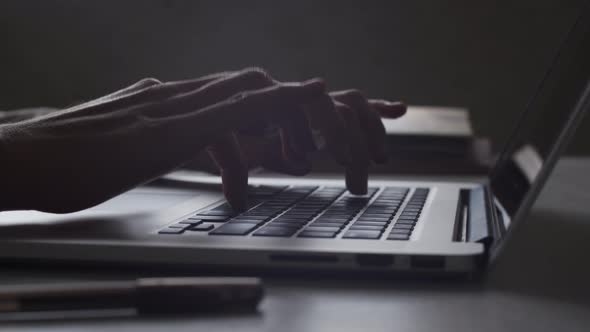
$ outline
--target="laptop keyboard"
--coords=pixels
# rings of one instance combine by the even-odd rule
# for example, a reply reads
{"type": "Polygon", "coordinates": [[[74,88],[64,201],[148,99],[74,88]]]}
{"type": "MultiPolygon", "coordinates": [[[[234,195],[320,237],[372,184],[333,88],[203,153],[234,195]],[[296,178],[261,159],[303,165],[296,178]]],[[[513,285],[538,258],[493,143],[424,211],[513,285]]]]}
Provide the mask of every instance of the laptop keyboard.
{"type": "Polygon", "coordinates": [[[414,189],[398,187],[369,188],[367,194],[362,196],[352,195],[342,187],[292,186],[257,186],[250,189],[249,196],[250,208],[243,213],[235,214],[227,202],[208,210],[201,211],[159,231],[159,234],[181,234],[195,232],[206,233],[212,236],[229,236],[322,238],[327,239],[363,239],[378,240],[382,239],[402,241],[409,240],[413,230],[420,216],[429,192],[429,188],[418,188],[414,189]],[[412,191],[408,201],[407,196],[412,191]]]}

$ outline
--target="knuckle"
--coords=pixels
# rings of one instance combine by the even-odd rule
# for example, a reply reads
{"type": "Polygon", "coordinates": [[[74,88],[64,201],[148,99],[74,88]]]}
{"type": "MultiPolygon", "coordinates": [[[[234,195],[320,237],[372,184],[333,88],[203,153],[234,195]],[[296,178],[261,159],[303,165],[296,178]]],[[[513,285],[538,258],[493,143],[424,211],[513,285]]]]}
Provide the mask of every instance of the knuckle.
{"type": "Polygon", "coordinates": [[[267,85],[273,81],[267,71],[261,68],[257,67],[250,67],[245,69],[240,72],[240,76],[245,80],[250,83],[256,85],[267,85]]]}
{"type": "Polygon", "coordinates": [[[144,78],[137,82],[136,84],[141,87],[149,87],[159,85],[163,83],[161,81],[157,79],[152,77],[147,77],[149,78],[144,78]]]}
{"type": "Polygon", "coordinates": [[[366,103],[366,99],[365,94],[361,91],[357,89],[351,89],[343,92],[343,97],[353,103],[358,104],[364,104],[366,103]]]}

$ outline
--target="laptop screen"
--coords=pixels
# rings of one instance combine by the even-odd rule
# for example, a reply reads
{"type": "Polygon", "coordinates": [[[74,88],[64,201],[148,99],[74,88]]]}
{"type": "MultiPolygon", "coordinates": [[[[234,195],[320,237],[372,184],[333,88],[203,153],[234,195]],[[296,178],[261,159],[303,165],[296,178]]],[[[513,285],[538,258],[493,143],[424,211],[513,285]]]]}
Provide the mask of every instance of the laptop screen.
{"type": "Polygon", "coordinates": [[[518,121],[510,138],[490,175],[491,190],[509,215],[513,218],[523,201],[535,185],[540,185],[539,174],[544,166],[552,167],[546,164],[548,155],[555,147],[561,133],[565,130],[571,130],[575,128],[567,128],[568,121],[574,114],[577,103],[583,95],[590,78],[590,6],[586,5],[573,26],[565,37],[554,59],[551,67],[540,84],[538,89],[518,121]]]}

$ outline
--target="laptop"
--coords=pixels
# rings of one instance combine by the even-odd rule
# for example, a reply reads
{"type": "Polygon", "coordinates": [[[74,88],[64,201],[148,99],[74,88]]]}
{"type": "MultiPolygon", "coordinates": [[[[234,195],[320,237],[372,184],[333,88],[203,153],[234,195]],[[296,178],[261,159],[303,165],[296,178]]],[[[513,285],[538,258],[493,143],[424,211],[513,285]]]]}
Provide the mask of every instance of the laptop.
{"type": "MultiPolygon", "coordinates": [[[[356,197],[347,192],[339,176],[325,176],[320,178],[260,177],[251,179],[249,209],[236,215],[224,199],[216,179],[211,177],[209,183],[193,183],[175,186],[142,186],[88,210],[63,215],[26,211],[0,212],[0,258],[119,264],[156,264],[214,268],[291,270],[396,272],[418,274],[472,274],[481,271],[490,261],[501,257],[502,249],[516,227],[523,227],[526,216],[559,156],[590,104],[590,11],[586,5],[558,49],[550,67],[529,104],[516,123],[507,144],[488,176],[482,182],[408,181],[393,176],[370,179],[368,194],[356,197]]],[[[183,173],[175,173],[176,179],[182,179],[183,173]]]]}

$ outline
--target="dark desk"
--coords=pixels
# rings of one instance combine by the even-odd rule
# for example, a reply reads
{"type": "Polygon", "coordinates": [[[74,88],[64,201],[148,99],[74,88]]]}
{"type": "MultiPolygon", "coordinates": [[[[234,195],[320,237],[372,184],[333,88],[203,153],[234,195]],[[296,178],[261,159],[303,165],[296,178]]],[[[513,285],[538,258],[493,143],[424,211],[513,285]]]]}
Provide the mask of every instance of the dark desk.
{"type": "MultiPolygon", "coordinates": [[[[585,175],[590,168],[590,159],[566,159],[561,161],[530,217],[525,232],[517,235],[508,255],[493,269],[486,280],[471,283],[440,281],[435,282],[355,280],[340,279],[300,280],[285,278],[271,278],[267,280],[268,295],[261,306],[259,314],[231,316],[179,317],[161,319],[147,318],[120,318],[59,321],[0,323],[0,331],[212,331],[279,331],[283,332],[324,331],[539,331],[590,331],[590,260],[583,255],[590,252],[590,176],[585,175]]],[[[67,280],[113,277],[98,271],[53,271],[5,267],[0,270],[0,282],[13,283],[31,280],[67,280]]]]}

